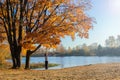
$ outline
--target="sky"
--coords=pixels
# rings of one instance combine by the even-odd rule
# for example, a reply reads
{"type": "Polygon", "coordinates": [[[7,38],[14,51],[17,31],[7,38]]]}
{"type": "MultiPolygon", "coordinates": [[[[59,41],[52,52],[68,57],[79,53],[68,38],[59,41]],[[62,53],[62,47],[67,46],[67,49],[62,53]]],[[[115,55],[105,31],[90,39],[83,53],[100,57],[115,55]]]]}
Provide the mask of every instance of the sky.
{"type": "Polygon", "coordinates": [[[103,45],[101,46],[105,46],[105,40],[110,36],[115,36],[116,39],[117,35],[120,35],[120,0],[91,0],[92,6],[91,10],[87,11],[87,12],[90,17],[94,17],[97,23],[94,23],[93,26],[94,26],[93,29],[92,28],[89,32],[89,37],[88,39],[76,37],[76,38],[73,42],[70,37],[67,37],[63,39],[62,40],[63,47],[64,45],[67,49],[67,47],[71,47],[72,48],[76,46],[81,45],[84,43],[87,43],[85,44],[89,45],[93,43],[97,43],[103,45]]]}

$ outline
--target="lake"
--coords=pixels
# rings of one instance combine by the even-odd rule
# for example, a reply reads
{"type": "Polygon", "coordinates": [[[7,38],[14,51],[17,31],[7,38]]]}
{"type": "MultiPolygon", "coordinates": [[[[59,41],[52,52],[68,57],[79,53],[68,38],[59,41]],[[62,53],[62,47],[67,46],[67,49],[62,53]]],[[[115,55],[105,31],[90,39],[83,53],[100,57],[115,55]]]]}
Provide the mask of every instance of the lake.
{"type": "MultiPolygon", "coordinates": [[[[60,64],[59,66],[53,67],[48,68],[51,69],[58,69],[70,67],[79,66],[88,65],[92,64],[107,63],[116,63],[120,62],[120,57],[105,57],[91,56],[86,56],[88,57],[84,56],[70,56],[66,57],[48,57],[48,59],[49,63],[53,63],[60,64]]],[[[31,57],[30,62],[32,63],[36,63],[40,62],[44,63],[45,59],[44,57],[31,57]]],[[[25,57],[22,58],[22,63],[25,63],[25,57]]]]}

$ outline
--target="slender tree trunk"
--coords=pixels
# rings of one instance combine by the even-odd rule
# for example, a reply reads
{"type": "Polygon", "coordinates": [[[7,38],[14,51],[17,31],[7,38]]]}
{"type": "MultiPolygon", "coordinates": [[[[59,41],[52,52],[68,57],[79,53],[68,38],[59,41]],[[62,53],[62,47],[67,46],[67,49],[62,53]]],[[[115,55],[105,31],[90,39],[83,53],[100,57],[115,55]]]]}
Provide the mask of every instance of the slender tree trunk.
{"type": "Polygon", "coordinates": [[[40,46],[36,46],[38,47],[34,50],[33,51],[27,50],[26,57],[25,69],[30,69],[30,58],[31,56],[35,51],[41,47],[41,45],[38,45],[40,46]]]}
{"type": "Polygon", "coordinates": [[[26,56],[26,58],[25,69],[30,69],[30,57],[32,53],[28,50],[26,56]]]}
{"type": "Polygon", "coordinates": [[[45,68],[47,71],[48,67],[48,57],[46,52],[45,54],[45,68]]]}

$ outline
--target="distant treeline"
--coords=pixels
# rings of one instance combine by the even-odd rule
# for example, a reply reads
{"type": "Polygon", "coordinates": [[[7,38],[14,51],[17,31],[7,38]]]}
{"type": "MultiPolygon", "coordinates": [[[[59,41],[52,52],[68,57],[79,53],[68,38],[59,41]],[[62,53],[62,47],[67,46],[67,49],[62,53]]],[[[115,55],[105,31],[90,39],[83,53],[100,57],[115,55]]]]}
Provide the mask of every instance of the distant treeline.
{"type": "MultiPolygon", "coordinates": [[[[91,45],[87,45],[85,44],[77,46],[73,48],[70,48],[70,46],[67,50],[62,44],[58,46],[54,51],[54,49],[49,51],[48,50],[48,55],[51,56],[120,56],[120,35],[118,35],[116,39],[114,36],[109,36],[109,38],[105,40],[105,47],[102,46],[97,44],[98,43],[92,43],[91,45]]],[[[34,54],[32,55],[35,56],[44,56],[44,52],[45,54],[46,52],[44,48],[42,48],[39,50],[34,54]]]]}
{"type": "Polygon", "coordinates": [[[78,50],[75,50],[70,53],[70,55],[77,56],[120,56],[120,47],[115,48],[105,47],[101,47],[99,45],[97,49],[93,49],[87,52],[82,49],[78,50]]]}
{"type": "MultiPolygon", "coordinates": [[[[103,47],[98,47],[97,49],[93,49],[89,51],[88,52],[83,49],[75,50],[70,51],[72,52],[63,52],[65,53],[57,52],[49,52],[48,55],[51,56],[120,56],[120,47],[115,48],[103,47]]],[[[31,55],[35,57],[41,56],[44,56],[44,53],[40,54],[39,53],[31,55]]]]}

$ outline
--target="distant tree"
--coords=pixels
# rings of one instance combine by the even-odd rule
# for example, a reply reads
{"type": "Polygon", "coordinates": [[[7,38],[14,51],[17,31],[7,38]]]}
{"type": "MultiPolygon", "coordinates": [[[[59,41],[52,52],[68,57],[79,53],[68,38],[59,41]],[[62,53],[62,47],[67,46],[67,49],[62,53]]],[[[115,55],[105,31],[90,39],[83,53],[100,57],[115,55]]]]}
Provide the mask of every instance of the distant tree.
{"type": "Polygon", "coordinates": [[[116,41],[114,36],[109,36],[108,40],[107,38],[105,42],[107,48],[108,47],[112,47],[110,48],[116,47],[116,41]]]}
{"type": "Polygon", "coordinates": [[[96,54],[97,55],[99,56],[100,54],[101,56],[102,50],[103,49],[101,45],[99,43],[96,54]]]}
{"type": "Polygon", "coordinates": [[[39,54],[37,55],[44,54],[46,51],[45,46],[44,48],[42,45],[42,47],[38,49],[35,53],[35,54],[32,55],[36,55],[39,54]]]}
{"type": "Polygon", "coordinates": [[[117,48],[118,47],[120,47],[120,35],[118,35],[116,41],[117,48]]]}
{"type": "Polygon", "coordinates": [[[80,46],[78,44],[75,48],[77,48],[74,50],[78,50],[76,51],[80,50],[80,46]]]}
{"type": "Polygon", "coordinates": [[[82,48],[87,56],[88,55],[90,54],[88,54],[90,50],[88,46],[84,43],[82,46],[82,48]]]}
{"type": "Polygon", "coordinates": [[[70,53],[72,52],[71,46],[70,48],[69,46],[67,52],[70,53]]]}
{"type": "Polygon", "coordinates": [[[91,43],[93,44],[89,45],[89,48],[92,49],[97,49],[98,45],[97,43],[91,43]]]}
{"type": "Polygon", "coordinates": [[[65,47],[61,44],[56,48],[56,52],[63,53],[67,52],[66,51],[65,47]]]}
{"type": "Polygon", "coordinates": [[[102,47],[99,43],[98,48],[99,51],[100,49],[101,51],[102,47]]]}

